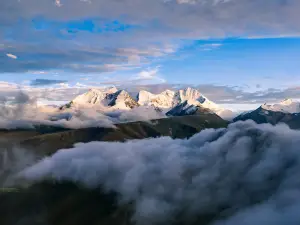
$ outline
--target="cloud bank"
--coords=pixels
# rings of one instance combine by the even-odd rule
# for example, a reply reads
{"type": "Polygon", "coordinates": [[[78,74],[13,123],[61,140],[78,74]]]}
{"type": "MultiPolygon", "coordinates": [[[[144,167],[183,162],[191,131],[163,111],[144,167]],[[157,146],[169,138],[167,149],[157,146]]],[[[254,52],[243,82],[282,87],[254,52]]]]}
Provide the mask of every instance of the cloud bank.
{"type": "Polygon", "coordinates": [[[33,181],[38,181],[46,179],[52,179],[60,181],[66,180],[80,183],[89,188],[95,188],[100,187],[107,191],[114,191],[120,195],[120,204],[134,202],[135,212],[132,219],[139,224],[171,224],[175,221],[180,223],[191,224],[204,218],[216,225],[239,224],[276,225],[293,224],[299,224],[300,220],[299,212],[300,188],[299,178],[300,164],[300,155],[298,147],[300,143],[300,131],[290,130],[286,125],[258,125],[250,121],[233,123],[226,129],[207,129],[186,140],[173,140],[167,137],[154,139],[130,141],[123,143],[92,142],[85,144],[76,144],[73,149],[59,151],[55,154],[42,160],[21,172],[18,176],[33,181]]]}

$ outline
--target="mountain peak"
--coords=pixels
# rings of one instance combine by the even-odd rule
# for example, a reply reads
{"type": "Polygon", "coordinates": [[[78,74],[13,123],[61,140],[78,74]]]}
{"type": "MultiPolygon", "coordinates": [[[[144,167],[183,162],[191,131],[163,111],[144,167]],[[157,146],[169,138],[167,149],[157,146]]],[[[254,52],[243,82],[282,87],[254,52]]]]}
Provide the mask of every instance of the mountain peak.
{"type": "Polygon", "coordinates": [[[106,93],[101,90],[93,88],[90,89],[85,93],[76,97],[77,98],[73,99],[72,103],[79,105],[86,105],[86,104],[90,105],[94,105],[99,103],[104,99],[105,99],[107,93],[106,93]]]}
{"type": "Polygon", "coordinates": [[[127,91],[123,90],[120,90],[116,92],[108,95],[107,99],[109,99],[110,103],[109,101],[108,105],[118,109],[131,109],[135,107],[139,106],[138,102],[135,101],[130,95],[127,91]]]}
{"type": "Polygon", "coordinates": [[[101,104],[104,105],[108,104],[106,102],[107,95],[115,93],[118,91],[116,87],[109,87],[107,88],[103,88],[99,89],[95,88],[91,88],[86,92],[76,97],[69,103],[61,107],[61,109],[64,109],[69,108],[74,106],[79,107],[89,107],[101,104]]]}
{"type": "Polygon", "coordinates": [[[155,107],[162,108],[169,108],[174,106],[174,98],[175,92],[170,90],[167,90],[159,94],[153,94],[147,91],[140,91],[138,95],[138,100],[139,104],[144,105],[151,105],[155,107]]]}

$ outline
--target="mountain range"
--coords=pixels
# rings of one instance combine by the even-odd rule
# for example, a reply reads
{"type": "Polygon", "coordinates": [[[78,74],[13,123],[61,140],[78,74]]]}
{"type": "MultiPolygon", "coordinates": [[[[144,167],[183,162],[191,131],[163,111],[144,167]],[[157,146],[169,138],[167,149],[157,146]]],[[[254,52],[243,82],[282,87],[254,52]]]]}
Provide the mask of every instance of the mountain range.
{"type": "Polygon", "coordinates": [[[136,96],[131,96],[126,90],[119,90],[114,87],[110,88],[104,89],[91,89],[87,92],[78,96],[68,103],[60,108],[62,110],[73,108],[96,107],[100,107],[107,110],[129,110],[138,107],[152,107],[158,111],[163,112],[169,116],[174,116],[193,115],[198,113],[199,111],[209,113],[214,113],[225,119],[232,117],[233,113],[232,111],[225,109],[211,101],[197,90],[189,87],[181,90],[174,91],[170,90],[166,90],[158,94],[154,94],[144,90],[139,91],[136,96]]]}
{"type": "Polygon", "coordinates": [[[129,110],[140,107],[151,107],[157,111],[169,117],[176,116],[199,115],[209,114],[221,117],[222,119],[232,121],[239,121],[252,120],[258,123],[267,123],[276,124],[281,122],[288,124],[291,128],[300,129],[300,102],[290,99],[286,99],[278,103],[272,104],[266,103],[254,110],[245,112],[235,117],[233,112],[222,107],[207,98],[198,90],[190,87],[180,90],[166,90],[158,94],[154,94],[144,90],[140,90],[135,96],[124,90],[119,90],[114,87],[110,88],[102,89],[91,89],[85,93],[76,97],[67,104],[60,107],[60,110],[64,110],[76,108],[95,107],[99,107],[103,110],[129,110]]]}

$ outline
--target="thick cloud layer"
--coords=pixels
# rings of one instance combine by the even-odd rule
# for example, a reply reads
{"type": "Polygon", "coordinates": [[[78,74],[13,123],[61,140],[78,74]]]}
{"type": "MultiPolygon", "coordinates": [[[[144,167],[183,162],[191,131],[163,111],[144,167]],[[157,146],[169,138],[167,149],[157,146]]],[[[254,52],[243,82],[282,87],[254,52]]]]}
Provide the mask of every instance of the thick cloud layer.
{"type": "Polygon", "coordinates": [[[186,224],[207,215],[211,215],[213,219],[212,224],[254,224],[258,225],[277,224],[299,224],[300,220],[299,212],[300,206],[300,154],[299,150],[300,142],[300,131],[290,130],[286,125],[258,125],[250,121],[231,124],[227,129],[207,129],[187,140],[173,140],[168,137],[119,143],[94,142],[86,144],[78,144],[72,149],[59,151],[51,157],[46,158],[22,172],[20,176],[32,181],[37,181],[45,179],[66,180],[78,182],[89,188],[101,187],[108,191],[114,191],[120,194],[120,203],[129,202],[134,202],[135,208],[134,220],[139,224],[169,224],[174,220],[184,220],[186,224]]]}

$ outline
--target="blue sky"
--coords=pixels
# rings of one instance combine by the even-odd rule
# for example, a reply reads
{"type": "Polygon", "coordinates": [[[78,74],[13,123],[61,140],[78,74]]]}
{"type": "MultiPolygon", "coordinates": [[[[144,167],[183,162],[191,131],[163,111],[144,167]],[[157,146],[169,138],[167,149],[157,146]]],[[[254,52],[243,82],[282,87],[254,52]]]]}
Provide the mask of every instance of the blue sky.
{"type": "Polygon", "coordinates": [[[117,2],[104,0],[92,1],[45,1],[30,0],[5,2],[0,12],[0,81],[36,86],[52,86],[63,82],[73,86],[77,84],[90,86],[114,84],[138,85],[153,84],[180,84],[229,88],[233,91],[239,91],[261,95],[269,95],[273,90],[283,93],[275,98],[288,97],[289,90],[300,87],[299,61],[300,57],[300,28],[299,21],[300,3],[296,0],[253,1],[239,0],[193,0],[188,1],[176,0],[155,0],[151,1],[141,0],[126,0],[117,2]]]}
{"type": "Polygon", "coordinates": [[[220,46],[213,48],[208,47],[207,51],[203,46],[208,45],[205,41],[196,41],[190,46],[179,51],[178,55],[187,55],[181,60],[175,60],[167,61],[164,65],[163,73],[169,75],[169,77],[179,82],[185,82],[190,83],[194,82],[201,83],[210,83],[232,85],[247,85],[254,86],[258,85],[268,87],[281,87],[286,81],[286,79],[293,79],[293,82],[300,78],[299,73],[300,43],[300,39],[296,38],[282,38],[264,39],[225,39],[214,43],[220,44],[220,46]]]}

